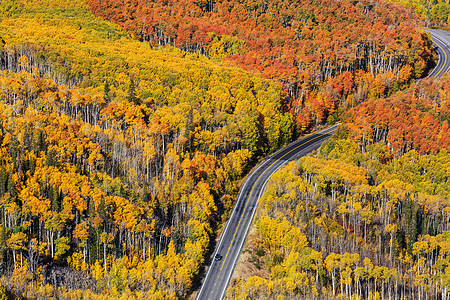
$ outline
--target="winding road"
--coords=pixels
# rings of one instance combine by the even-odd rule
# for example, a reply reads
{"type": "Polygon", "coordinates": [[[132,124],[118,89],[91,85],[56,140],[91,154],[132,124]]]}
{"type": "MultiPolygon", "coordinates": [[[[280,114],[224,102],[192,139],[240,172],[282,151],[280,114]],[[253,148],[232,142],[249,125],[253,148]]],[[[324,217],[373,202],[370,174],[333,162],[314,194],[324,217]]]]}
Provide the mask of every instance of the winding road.
{"type": "MultiPolygon", "coordinates": [[[[218,300],[223,299],[228,285],[233,273],[257,207],[258,201],[270,176],[288,161],[299,158],[318,148],[323,142],[331,137],[336,129],[337,125],[327,129],[296,141],[275,153],[258,166],[248,177],[244,183],[241,189],[231,215],[222,233],[217,247],[213,255],[219,254],[221,259],[212,261],[197,297],[198,300],[207,300],[205,299],[218,300]]],[[[437,64],[433,71],[427,76],[436,78],[450,70],[450,32],[439,30],[423,29],[430,33],[437,52],[439,56],[437,64]]]]}
{"type": "Polygon", "coordinates": [[[448,31],[428,29],[423,30],[430,33],[433,41],[434,47],[438,55],[438,61],[435,67],[432,71],[428,76],[435,78],[439,77],[450,70],[450,32],[448,31]]]}
{"type": "Polygon", "coordinates": [[[222,233],[217,247],[214,254],[219,254],[222,256],[221,260],[213,260],[209,268],[200,290],[197,296],[197,300],[210,299],[222,299],[226,291],[229,282],[234,270],[254,215],[256,210],[258,201],[270,176],[288,161],[297,159],[305,155],[318,148],[323,142],[331,137],[336,129],[337,124],[322,131],[296,141],[280,150],[272,155],[262,163],[248,176],[241,189],[231,215],[222,233]]]}

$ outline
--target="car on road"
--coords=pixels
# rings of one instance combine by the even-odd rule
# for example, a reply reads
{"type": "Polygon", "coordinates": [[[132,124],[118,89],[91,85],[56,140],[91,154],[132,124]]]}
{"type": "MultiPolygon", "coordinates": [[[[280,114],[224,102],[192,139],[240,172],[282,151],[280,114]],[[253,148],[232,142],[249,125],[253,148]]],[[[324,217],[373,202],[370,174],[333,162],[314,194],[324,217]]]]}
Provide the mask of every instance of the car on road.
{"type": "Polygon", "coordinates": [[[220,261],[222,259],[222,255],[218,253],[217,253],[214,258],[216,261],[220,261]]]}

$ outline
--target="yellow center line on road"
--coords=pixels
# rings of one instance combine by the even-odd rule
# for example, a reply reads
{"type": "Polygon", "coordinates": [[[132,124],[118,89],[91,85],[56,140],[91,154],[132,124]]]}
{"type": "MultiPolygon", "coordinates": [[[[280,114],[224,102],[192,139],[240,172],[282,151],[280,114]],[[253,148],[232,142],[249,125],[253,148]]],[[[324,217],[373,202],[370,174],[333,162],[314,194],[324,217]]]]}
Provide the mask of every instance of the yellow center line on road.
{"type": "MultiPolygon", "coordinates": [[[[240,223],[242,218],[245,213],[248,203],[253,193],[253,192],[255,185],[253,185],[244,208],[244,210],[240,217],[240,218],[232,239],[228,248],[228,250],[225,256],[221,267],[220,270],[221,271],[225,263],[230,250],[230,248],[235,238],[235,236],[240,226],[240,223]]],[[[301,144],[297,146],[291,150],[275,161],[261,173],[255,181],[255,183],[260,179],[262,175],[276,163],[288,155],[302,146],[310,142],[323,136],[328,134],[329,133],[324,133],[301,144]]]]}
{"type": "Polygon", "coordinates": [[[438,76],[444,68],[446,65],[447,61],[448,57],[447,59],[447,54],[445,50],[437,43],[433,41],[433,43],[439,47],[442,51],[444,54],[444,62],[442,68],[435,74],[434,78],[437,78],[438,76]]]}

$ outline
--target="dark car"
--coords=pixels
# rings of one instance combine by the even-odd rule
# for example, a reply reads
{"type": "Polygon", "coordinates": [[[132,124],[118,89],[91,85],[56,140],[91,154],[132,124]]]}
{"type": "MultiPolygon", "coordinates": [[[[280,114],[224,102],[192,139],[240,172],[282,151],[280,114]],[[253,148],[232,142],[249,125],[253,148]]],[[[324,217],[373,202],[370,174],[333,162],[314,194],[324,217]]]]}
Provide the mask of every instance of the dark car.
{"type": "Polygon", "coordinates": [[[220,261],[222,259],[222,255],[220,254],[216,254],[214,258],[216,261],[220,261]]]}

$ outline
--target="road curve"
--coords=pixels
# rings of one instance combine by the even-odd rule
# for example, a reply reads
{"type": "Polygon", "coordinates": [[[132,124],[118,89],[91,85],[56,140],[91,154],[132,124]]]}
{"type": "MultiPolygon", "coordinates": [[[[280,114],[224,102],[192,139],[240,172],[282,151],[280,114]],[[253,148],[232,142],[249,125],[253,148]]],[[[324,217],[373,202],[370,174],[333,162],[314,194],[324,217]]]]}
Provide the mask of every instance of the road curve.
{"type": "MultiPolygon", "coordinates": [[[[297,159],[318,148],[323,142],[332,136],[337,127],[336,125],[327,129],[296,141],[275,153],[258,166],[248,177],[244,183],[240,191],[231,215],[222,233],[217,247],[213,255],[220,254],[223,258],[218,261],[213,260],[209,268],[196,299],[201,300],[211,299],[218,300],[223,299],[229,282],[233,273],[257,207],[258,201],[270,176],[286,163],[291,160],[297,159]]],[[[437,64],[428,77],[436,78],[450,70],[450,32],[439,30],[423,29],[430,33],[436,50],[439,56],[437,64]]]]}
{"type": "Polygon", "coordinates": [[[212,300],[223,299],[229,282],[233,273],[257,207],[258,201],[270,176],[286,163],[291,160],[297,159],[318,148],[323,142],[331,137],[336,129],[337,125],[332,126],[332,127],[298,140],[276,152],[257,167],[248,177],[241,188],[237,200],[230,217],[222,233],[217,247],[214,253],[222,255],[222,259],[218,261],[213,260],[209,268],[196,299],[201,300],[211,299],[212,300]]]}
{"type": "Polygon", "coordinates": [[[441,30],[425,29],[423,31],[430,32],[431,36],[435,49],[438,54],[438,61],[434,69],[430,73],[427,77],[435,78],[439,77],[450,70],[450,32],[441,30]]]}

